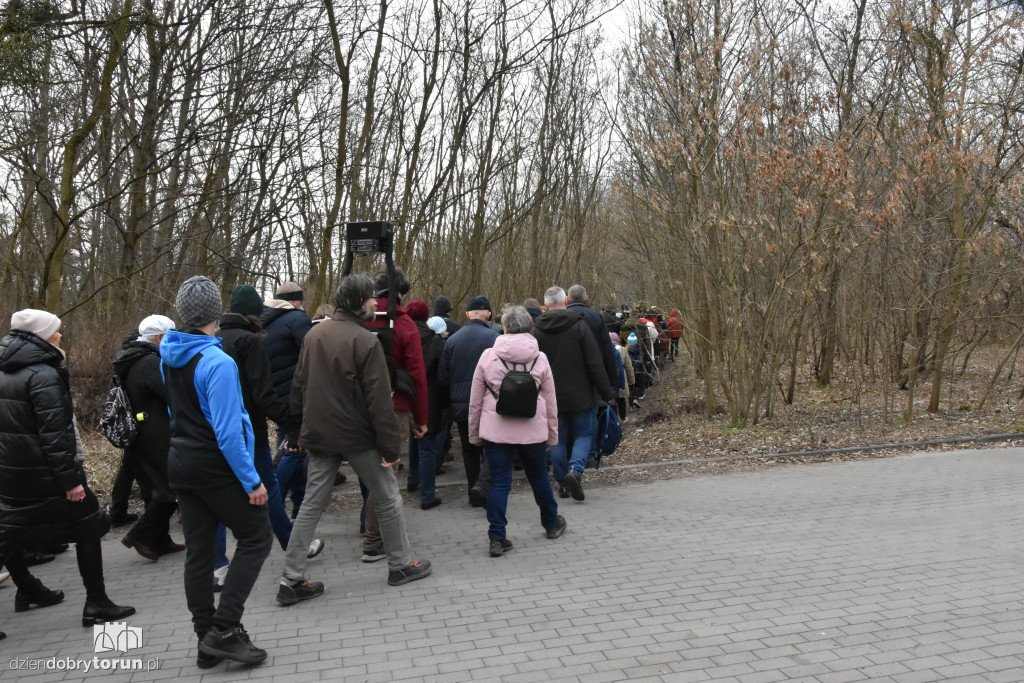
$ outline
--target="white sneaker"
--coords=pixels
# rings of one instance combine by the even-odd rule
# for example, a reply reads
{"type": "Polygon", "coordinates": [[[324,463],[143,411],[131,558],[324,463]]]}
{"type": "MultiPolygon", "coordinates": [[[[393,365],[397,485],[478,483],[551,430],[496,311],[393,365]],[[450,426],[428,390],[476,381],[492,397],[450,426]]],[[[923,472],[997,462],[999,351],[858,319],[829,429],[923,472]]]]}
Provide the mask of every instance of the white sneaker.
{"type": "Polygon", "coordinates": [[[6,581],[6,580],[10,578],[10,573],[6,570],[2,570],[4,571],[0,571],[0,583],[2,583],[6,581]]]}
{"type": "Polygon", "coordinates": [[[230,565],[224,565],[224,566],[216,568],[213,573],[214,581],[214,591],[219,592],[223,587],[230,565]]]}
{"type": "Polygon", "coordinates": [[[325,546],[324,542],[320,539],[315,539],[310,543],[307,554],[307,559],[311,559],[315,557],[320,554],[323,550],[325,546]]]}

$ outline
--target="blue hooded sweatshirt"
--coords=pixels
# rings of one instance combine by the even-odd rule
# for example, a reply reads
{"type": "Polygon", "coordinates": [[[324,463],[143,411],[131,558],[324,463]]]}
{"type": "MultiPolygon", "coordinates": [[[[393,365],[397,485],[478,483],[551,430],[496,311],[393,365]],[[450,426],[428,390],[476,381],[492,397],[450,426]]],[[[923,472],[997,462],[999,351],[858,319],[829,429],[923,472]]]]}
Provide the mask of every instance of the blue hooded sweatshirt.
{"type": "Polygon", "coordinates": [[[239,481],[247,494],[254,491],[262,484],[253,461],[254,441],[253,430],[249,415],[244,408],[237,365],[223,350],[220,339],[202,334],[191,334],[172,329],[168,331],[160,345],[161,369],[167,389],[171,424],[171,440],[168,461],[168,479],[172,488],[195,489],[224,487],[239,481]]]}

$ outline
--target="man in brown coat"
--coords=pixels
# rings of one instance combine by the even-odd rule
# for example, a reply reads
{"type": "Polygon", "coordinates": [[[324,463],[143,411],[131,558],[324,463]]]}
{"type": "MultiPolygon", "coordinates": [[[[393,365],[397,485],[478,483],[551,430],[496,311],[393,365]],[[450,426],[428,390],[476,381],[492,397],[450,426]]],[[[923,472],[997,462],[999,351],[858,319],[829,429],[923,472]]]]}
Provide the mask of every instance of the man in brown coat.
{"type": "Polygon", "coordinates": [[[342,460],[348,460],[371,493],[389,561],[388,585],[399,585],[425,577],[431,572],[429,561],[412,559],[397,480],[390,469],[398,464],[402,433],[393,409],[389,373],[382,346],[364,323],[373,318],[376,308],[373,280],[363,274],[343,278],[337,291],[335,315],[315,326],[305,337],[291,387],[290,410],[294,420],[302,419],[298,443],[288,443],[290,449],[303,449],[309,454],[306,496],[292,530],[277,600],[285,606],[323,594],[324,583],[306,581],[307,551],[320,518],[330,500],[335,474],[342,460]]]}

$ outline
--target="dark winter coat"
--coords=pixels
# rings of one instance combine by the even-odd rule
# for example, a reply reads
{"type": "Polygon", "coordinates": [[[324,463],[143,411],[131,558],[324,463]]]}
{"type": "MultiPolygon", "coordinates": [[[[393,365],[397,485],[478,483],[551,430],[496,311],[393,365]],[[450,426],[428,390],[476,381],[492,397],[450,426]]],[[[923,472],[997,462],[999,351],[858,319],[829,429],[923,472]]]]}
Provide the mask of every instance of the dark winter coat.
{"type": "Polygon", "coordinates": [[[255,446],[269,445],[268,417],[288,432],[288,407],[286,402],[280,400],[274,390],[270,361],[264,345],[260,327],[254,321],[239,313],[226,313],[220,320],[217,336],[221,338],[223,349],[235,362],[238,368],[244,406],[252,422],[255,446]]]}
{"type": "Polygon", "coordinates": [[[420,337],[428,390],[428,417],[427,426],[429,435],[437,434],[442,427],[443,408],[437,384],[437,377],[440,361],[444,346],[444,340],[428,327],[424,321],[415,321],[420,337]]]}
{"type": "Polygon", "coordinates": [[[145,498],[167,503],[174,502],[175,498],[167,479],[167,461],[170,442],[170,418],[168,412],[166,390],[160,371],[160,359],[158,348],[150,342],[131,337],[123,342],[122,349],[113,358],[113,371],[120,379],[126,391],[133,413],[144,415],[138,423],[137,439],[125,450],[125,457],[131,463],[141,487],[146,490],[145,498]]]}
{"type": "Polygon", "coordinates": [[[594,392],[598,392],[604,401],[611,402],[615,396],[603,365],[600,351],[592,333],[583,318],[583,313],[578,309],[556,310],[546,312],[535,321],[532,334],[537,338],[540,350],[546,354],[551,365],[554,377],[559,415],[591,410],[596,407],[594,392]]]}
{"type": "Polygon", "coordinates": [[[270,360],[273,387],[278,399],[287,405],[289,398],[292,379],[303,341],[312,326],[312,321],[304,311],[295,308],[289,303],[288,308],[266,307],[260,319],[265,332],[263,343],[270,360]]]}
{"type": "Polygon", "coordinates": [[[609,335],[609,331],[600,312],[582,303],[572,303],[567,306],[567,310],[582,312],[586,323],[594,336],[601,354],[602,361],[610,386],[616,386],[618,379],[618,370],[617,353],[614,348],[609,335]]]}
{"type": "Polygon", "coordinates": [[[43,545],[99,539],[109,528],[109,519],[88,487],[85,472],[78,457],[69,376],[61,351],[36,335],[20,330],[12,330],[0,343],[0,554],[25,545],[43,545]],[[86,489],[86,499],[80,502],[67,501],[66,492],[81,485],[86,489]]]}
{"type": "Polygon", "coordinates": [[[499,335],[483,320],[469,319],[461,329],[446,340],[438,370],[438,385],[443,403],[447,397],[452,410],[453,419],[458,422],[468,421],[470,398],[476,366],[485,349],[491,348],[499,335]]]}
{"type": "Polygon", "coordinates": [[[317,324],[309,334],[296,369],[290,404],[290,413],[301,418],[300,446],[315,455],[337,455],[358,456],[374,450],[391,463],[399,459],[402,441],[408,438],[408,429],[397,422],[392,401],[389,373],[382,346],[361,320],[341,309],[337,309],[331,318],[317,324]]]}

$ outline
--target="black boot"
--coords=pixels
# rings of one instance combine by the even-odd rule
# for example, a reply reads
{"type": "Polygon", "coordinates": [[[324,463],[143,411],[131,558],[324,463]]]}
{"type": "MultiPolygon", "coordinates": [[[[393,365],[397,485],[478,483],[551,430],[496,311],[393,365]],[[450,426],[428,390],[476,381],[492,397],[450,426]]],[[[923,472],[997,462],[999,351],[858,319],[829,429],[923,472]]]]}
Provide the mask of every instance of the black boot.
{"type": "Polygon", "coordinates": [[[26,587],[19,587],[15,597],[15,612],[24,612],[29,610],[32,605],[39,607],[46,607],[58,604],[64,599],[64,595],[62,591],[58,590],[54,591],[46,588],[38,579],[33,579],[34,583],[26,587]]]}
{"type": "Polygon", "coordinates": [[[83,612],[82,626],[87,627],[108,622],[120,621],[136,613],[135,607],[116,605],[104,594],[101,598],[87,598],[83,612]]]}
{"type": "Polygon", "coordinates": [[[267,657],[267,652],[254,646],[243,626],[239,625],[222,630],[215,627],[205,634],[199,645],[199,652],[206,656],[206,660],[211,662],[213,658],[227,659],[249,665],[254,665],[263,662],[267,657]]]}

